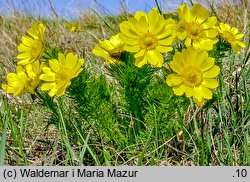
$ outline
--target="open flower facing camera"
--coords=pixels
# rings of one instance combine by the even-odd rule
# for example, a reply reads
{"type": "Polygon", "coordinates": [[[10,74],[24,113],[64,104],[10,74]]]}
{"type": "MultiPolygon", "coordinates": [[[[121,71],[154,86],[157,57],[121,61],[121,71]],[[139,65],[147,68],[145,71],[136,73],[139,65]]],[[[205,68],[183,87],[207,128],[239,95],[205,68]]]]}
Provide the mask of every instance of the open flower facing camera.
{"type": "Polygon", "coordinates": [[[218,66],[214,65],[215,61],[214,58],[208,57],[208,52],[190,47],[189,47],[186,49],[182,50],[182,52],[176,53],[173,58],[173,61],[170,62],[170,67],[175,73],[168,76],[166,81],[169,86],[173,87],[173,90],[176,95],[180,96],[184,94],[188,97],[193,97],[195,102],[199,104],[204,102],[205,99],[212,99],[212,93],[210,89],[218,88],[219,84],[215,77],[219,75],[220,69],[218,66]]]}

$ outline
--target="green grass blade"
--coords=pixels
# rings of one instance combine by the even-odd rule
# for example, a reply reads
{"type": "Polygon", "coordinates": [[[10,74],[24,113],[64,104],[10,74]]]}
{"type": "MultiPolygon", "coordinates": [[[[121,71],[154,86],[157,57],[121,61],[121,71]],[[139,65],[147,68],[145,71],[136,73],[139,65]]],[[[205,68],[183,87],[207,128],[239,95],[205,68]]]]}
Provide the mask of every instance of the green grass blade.
{"type": "Polygon", "coordinates": [[[143,161],[144,155],[146,151],[146,150],[148,147],[150,143],[151,136],[154,130],[153,128],[149,135],[147,139],[147,141],[142,151],[142,152],[139,157],[138,161],[137,166],[142,166],[143,165],[143,161]]]}
{"type": "Polygon", "coordinates": [[[6,124],[3,120],[2,122],[3,124],[3,128],[0,144],[0,166],[3,166],[4,165],[5,153],[6,138],[6,124]]]}

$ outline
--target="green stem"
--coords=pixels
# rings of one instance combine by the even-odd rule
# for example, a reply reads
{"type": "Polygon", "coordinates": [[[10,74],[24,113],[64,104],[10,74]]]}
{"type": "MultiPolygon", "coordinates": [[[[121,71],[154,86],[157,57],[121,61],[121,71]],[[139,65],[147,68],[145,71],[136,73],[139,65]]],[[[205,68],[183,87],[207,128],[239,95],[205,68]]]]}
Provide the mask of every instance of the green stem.
{"type": "Polygon", "coordinates": [[[162,12],[160,8],[159,4],[157,0],[155,0],[156,5],[158,10],[161,15],[162,13],[162,12]]]}

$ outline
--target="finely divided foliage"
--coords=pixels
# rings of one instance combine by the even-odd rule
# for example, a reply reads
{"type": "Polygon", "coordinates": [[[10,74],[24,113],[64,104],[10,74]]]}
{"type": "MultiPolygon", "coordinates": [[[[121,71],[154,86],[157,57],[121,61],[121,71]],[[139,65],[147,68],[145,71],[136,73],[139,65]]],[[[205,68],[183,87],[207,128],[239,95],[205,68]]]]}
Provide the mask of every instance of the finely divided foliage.
{"type": "MultiPolygon", "coordinates": [[[[31,95],[34,106],[38,108],[46,108],[45,112],[50,111],[46,117],[47,127],[52,124],[56,127],[59,137],[51,143],[44,141],[52,148],[61,150],[52,154],[50,165],[143,165],[234,165],[238,164],[243,165],[250,164],[249,153],[249,94],[247,77],[250,73],[246,69],[249,53],[242,59],[241,49],[248,46],[243,42],[244,34],[239,33],[239,29],[224,22],[219,22],[216,16],[198,2],[191,7],[186,4],[180,5],[177,12],[178,17],[170,18],[159,9],[155,8],[147,13],[139,11],[132,16],[120,18],[119,31],[108,39],[100,39],[93,49],[90,57],[81,55],[81,51],[53,46],[45,39],[49,30],[53,30],[48,22],[39,23],[35,21],[21,39],[18,49],[16,72],[7,73],[6,82],[2,84],[2,88],[6,93],[26,99],[23,95],[31,95]],[[245,62],[240,63],[241,75],[237,71],[233,72],[235,64],[236,56],[245,62]],[[96,69],[93,65],[100,61],[102,66],[96,69]],[[230,68],[230,79],[225,79],[225,75],[230,68]],[[234,83],[237,91],[233,92],[230,83],[234,83]],[[226,90],[229,86],[230,93],[226,90]],[[237,132],[241,134],[235,137],[237,132]]],[[[22,132],[24,128],[18,126],[11,117],[11,107],[4,101],[0,106],[5,112],[0,112],[1,120],[8,118],[14,144],[19,146],[19,152],[26,166],[29,160],[25,150],[22,132]]],[[[63,22],[70,36],[83,34],[85,28],[75,22],[63,22]]],[[[16,117],[21,123],[25,121],[25,109],[18,108],[16,117]]],[[[6,122],[0,125],[6,127],[6,122]]]]}

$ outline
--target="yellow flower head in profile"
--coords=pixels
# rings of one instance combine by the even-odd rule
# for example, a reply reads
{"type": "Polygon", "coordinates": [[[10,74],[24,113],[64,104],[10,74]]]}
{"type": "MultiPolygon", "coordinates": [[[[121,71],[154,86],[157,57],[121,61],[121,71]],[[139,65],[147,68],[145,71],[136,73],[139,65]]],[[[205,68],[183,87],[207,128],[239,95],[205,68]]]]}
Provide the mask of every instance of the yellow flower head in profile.
{"type": "Polygon", "coordinates": [[[99,40],[99,45],[94,48],[92,52],[96,55],[102,57],[108,61],[108,63],[120,63],[120,61],[119,60],[121,55],[124,50],[124,47],[125,43],[119,38],[119,34],[118,34],[111,37],[110,40],[99,40]]]}
{"type": "Polygon", "coordinates": [[[71,83],[71,79],[76,77],[83,69],[80,67],[84,64],[84,59],[79,59],[78,61],[78,56],[73,54],[74,53],[68,53],[65,58],[64,54],[60,53],[58,55],[58,60],[55,59],[49,60],[49,67],[45,66],[42,70],[43,70],[43,74],[41,74],[39,78],[45,82],[41,86],[41,90],[44,91],[49,91],[49,96],[53,97],[54,95],[60,96],[64,94],[66,89],[71,83]]]}
{"type": "Polygon", "coordinates": [[[246,46],[242,41],[244,34],[240,34],[237,32],[239,32],[237,28],[235,27],[231,28],[230,25],[229,25],[225,23],[220,23],[218,27],[219,35],[229,43],[230,43],[231,46],[234,52],[236,52],[238,55],[240,52],[240,47],[245,48],[246,48],[246,46]]]}
{"type": "Polygon", "coordinates": [[[170,68],[176,73],[171,74],[167,77],[166,82],[170,87],[173,87],[174,95],[180,96],[185,93],[186,97],[193,97],[194,101],[199,104],[204,103],[204,99],[212,99],[212,93],[210,89],[217,88],[219,85],[217,80],[214,78],[219,74],[220,70],[218,66],[214,65],[214,58],[208,57],[208,53],[204,50],[200,50],[190,47],[186,48],[188,49],[183,49],[182,52],[179,52],[174,55],[173,59],[170,63],[170,68]]]}
{"type": "Polygon", "coordinates": [[[41,73],[43,65],[43,62],[41,65],[38,60],[34,62],[33,63],[26,66],[26,70],[21,66],[17,66],[16,69],[16,73],[9,73],[7,76],[7,84],[2,84],[2,87],[5,92],[10,94],[14,94],[14,96],[20,96],[24,94],[26,92],[33,94],[34,94],[35,89],[37,88],[40,83],[40,81],[39,77],[41,73]]]}
{"type": "Polygon", "coordinates": [[[39,58],[44,52],[44,38],[45,26],[44,28],[43,24],[39,24],[38,22],[34,22],[31,28],[27,31],[27,35],[23,36],[22,38],[22,42],[18,47],[18,51],[20,54],[16,57],[21,60],[17,64],[22,66],[31,63],[39,58]]]}
{"type": "Polygon", "coordinates": [[[136,12],[136,14],[127,21],[120,23],[120,32],[121,30],[120,38],[126,43],[125,50],[129,52],[135,53],[135,57],[136,61],[135,63],[137,67],[141,67],[146,64],[150,64],[158,67],[162,67],[163,61],[163,55],[160,53],[165,53],[170,51],[174,48],[171,46],[175,38],[175,37],[172,33],[173,28],[176,24],[174,20],[170,19],[165,20],[163,16],[158,13],[156,9],[152,9],[148,14],[140,11],[136,12]]]}
{"type": "Polygon", "coordinates": [[[216,37],[218,34],[216,27],[217,19],[215,16],[209,17],[209,11],[204,7],[198,3],[196,3],[191,9],[185,4],[180,5],[178,9],[178,13],[180,18],[180,22],[178,23],[177,36],[180,40],[185,40],[185,43],[186,47],[191,46],[192,46],[196,49],[198,49],[211,50],[213,46],[218,40],[216,37]]]}

